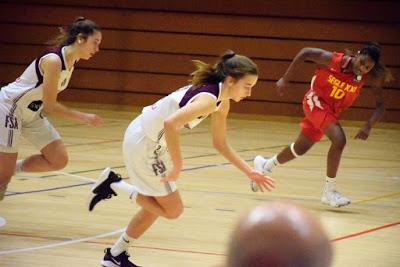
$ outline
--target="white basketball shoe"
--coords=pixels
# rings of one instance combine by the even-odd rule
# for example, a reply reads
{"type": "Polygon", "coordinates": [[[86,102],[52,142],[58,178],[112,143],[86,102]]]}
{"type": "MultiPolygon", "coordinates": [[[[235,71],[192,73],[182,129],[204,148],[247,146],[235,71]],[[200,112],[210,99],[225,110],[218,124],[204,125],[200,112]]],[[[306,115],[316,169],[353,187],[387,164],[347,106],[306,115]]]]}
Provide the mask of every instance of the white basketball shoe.
{"type": "Polygon", "coordinates": [[[348,205],[351,203],[350,199],[349,199],[341,194],[341,193],[335,190],[327,190],[325,187],[324,189],[321,198],[321,202],[324,204],[330,205],[332,207],[340,207],[348,205]]]}

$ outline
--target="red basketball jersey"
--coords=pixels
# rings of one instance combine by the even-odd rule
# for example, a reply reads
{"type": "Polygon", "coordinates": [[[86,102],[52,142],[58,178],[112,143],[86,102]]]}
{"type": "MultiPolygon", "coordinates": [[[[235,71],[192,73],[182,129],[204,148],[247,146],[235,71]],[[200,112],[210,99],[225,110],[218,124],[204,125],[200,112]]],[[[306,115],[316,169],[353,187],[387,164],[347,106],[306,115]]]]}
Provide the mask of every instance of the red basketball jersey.
{"type": "Polygon", "coordinates": [[[362,76],[360,81],[354,81],[355,74],[351,72],[347,73],[342,72],[342,69],[349,63],[350,59],[343,65],[342,64],[343,53],[339,53],[333,52],[332,60],[329,66],[325,68],[321,68],[317,69],[311,83],[311,88],[318,97],[324,109],[329,108],[333,113],[337,114],[351,106],[359,94],[361,88],[365,82],[365,75],[362,76]]]}

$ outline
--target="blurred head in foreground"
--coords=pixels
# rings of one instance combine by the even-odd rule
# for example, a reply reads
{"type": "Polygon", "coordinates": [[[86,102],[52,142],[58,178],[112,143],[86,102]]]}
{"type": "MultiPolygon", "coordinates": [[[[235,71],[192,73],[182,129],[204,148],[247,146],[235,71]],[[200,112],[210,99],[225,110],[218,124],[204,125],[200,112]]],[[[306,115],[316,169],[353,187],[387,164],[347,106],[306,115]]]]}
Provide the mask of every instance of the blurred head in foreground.
{"type": "Polygon", "coordinates": [[[227,260],[227,266],[232,267],[266,267],[270,266],[289,267],[327,267],[331,265],[332,257],[332,249],[331,244],[327,236],[320,223],[308,212],[304,209],[291,204],[281,203],[273,203],[255,207],[241,218],[235,229],[230,242],[227,260]]]}

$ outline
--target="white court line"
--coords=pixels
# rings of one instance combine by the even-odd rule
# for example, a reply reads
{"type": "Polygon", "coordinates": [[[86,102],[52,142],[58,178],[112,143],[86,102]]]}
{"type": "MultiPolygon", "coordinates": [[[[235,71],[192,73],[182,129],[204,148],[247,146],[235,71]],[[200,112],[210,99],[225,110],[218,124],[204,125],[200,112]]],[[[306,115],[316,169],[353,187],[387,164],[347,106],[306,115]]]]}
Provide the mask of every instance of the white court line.
{"type": "MultiPolygon", "coordinates": [[[[73,244],[96,239],[114,235],[121,232],[125,231],[126,227],[119,229],[110,232],[97,235],[89,237],[82,238],[56,243],[41,246],[25,248],[18,249],[4,250],[0,250],[0,255],[11,254],[25,252],[30,252],[32,251],[44,249],[51,248],[73,244]]],[[[54,171],[53,173],[60,174],[88,181],[95,182],[96,180],[86,177],[65,172],[58,171],[54,171]]]]}
{"type": "Polygon", "coordinates": [[[6,225],[6,220],[2,217],[0,217],[0,227],[2,227],[6,225]]]}
{"type": "Polygon", "coordinates": [[[123,228],[119,229],[118,229],[111,232],[97,235],[89,237],[71,240],[42,246],[26,248],[7,250],[2,250],[0,251],[0,255],[9,254],[19,253],[24,252],[29,252],[42,249],[52,248],[82,242],[92,240],[109,236],[125,231],[126,227],[123,228]]]}
{"type": "Polygon", "coordinates": [[[58,171],[53,171],[53,173],[60,174],[67,176],[68,176],[81,179],[82,180],[90,181],[91,182],[95,182],[96,180],[86,177],[80,175],[72,174],[66,172],[58,171]]]}

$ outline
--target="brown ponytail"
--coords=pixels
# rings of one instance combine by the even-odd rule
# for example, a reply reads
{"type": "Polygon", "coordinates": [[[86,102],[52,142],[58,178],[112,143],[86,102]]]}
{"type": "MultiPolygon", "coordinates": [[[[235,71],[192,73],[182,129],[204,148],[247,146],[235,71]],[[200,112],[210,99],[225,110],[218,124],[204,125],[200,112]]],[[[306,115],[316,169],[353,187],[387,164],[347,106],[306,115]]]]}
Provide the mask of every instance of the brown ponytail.
{"type": "Polygon", "coordinates": [[[60,33],[55,37],[47,42],[45,43],[51,46],[60,47],[69,45],[75,42],[79,34],[85,39],[86,39],[96,31],[100,31],[100,27],[94,22],[90,20],[83,17],[77,17],[73,24],[68,27],[59,27],[60,33]]]}
{"type": "Polygon", "coordinates": [[[223,82],[228,75],[236,79],[239,79],[248,74],[258,75],[258,69],[256,64],[249,58],[245,56],[236,54],[233,51],[229,50],[222,55],[216,63],[212,66],[199,60],[193,60],[196,70],[190,74],[192,78],[190,81],[194,86],[198,86],[206,84],[212,84],[216,83],[223,82]]]}

